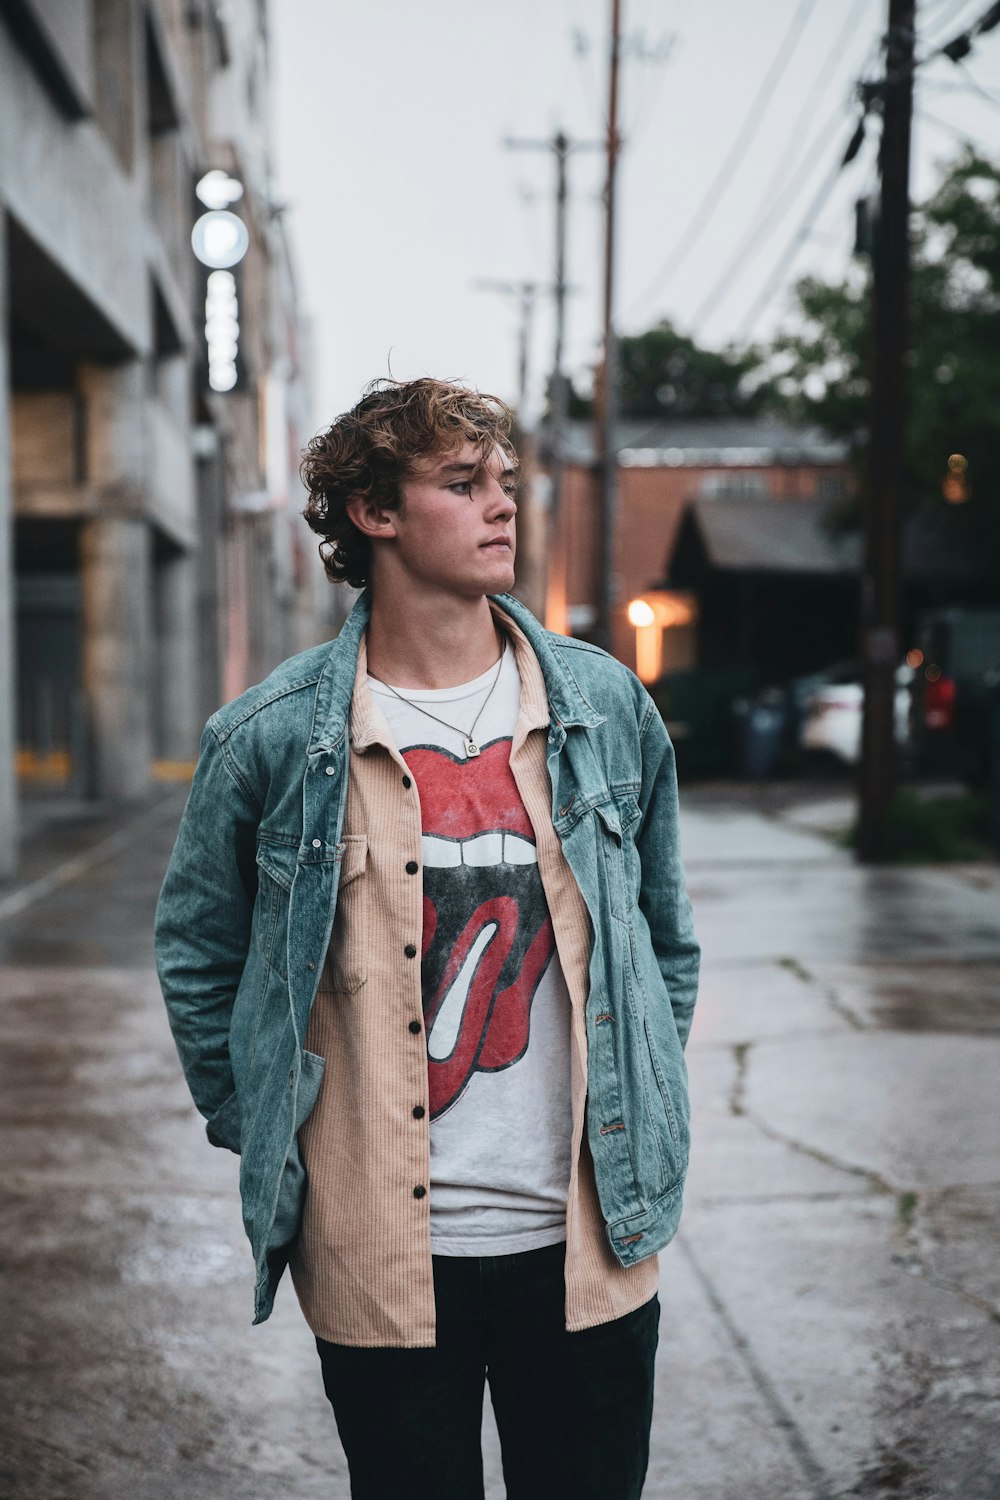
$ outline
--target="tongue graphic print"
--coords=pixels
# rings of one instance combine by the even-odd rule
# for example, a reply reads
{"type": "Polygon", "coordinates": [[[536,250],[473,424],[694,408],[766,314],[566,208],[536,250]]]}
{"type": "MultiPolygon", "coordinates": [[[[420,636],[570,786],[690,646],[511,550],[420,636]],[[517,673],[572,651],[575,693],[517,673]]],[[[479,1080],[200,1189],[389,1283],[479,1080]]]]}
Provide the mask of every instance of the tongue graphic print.
{"type": "Polygon", "coordinates": [[[475,760],[459,760],[435,747],[412,747],[403,753],[419,789],[422,813],[424,909],[423,913],[422,988],[428,1052],[430,1117],[438,1118],[460,1098],[476,1071],[496,1072],[514,1065],[528,1049],[531,1001],[554,951],[554,936],[538,870],[533,832],[509,766],[511,739],[493,741],[475,760]]]}

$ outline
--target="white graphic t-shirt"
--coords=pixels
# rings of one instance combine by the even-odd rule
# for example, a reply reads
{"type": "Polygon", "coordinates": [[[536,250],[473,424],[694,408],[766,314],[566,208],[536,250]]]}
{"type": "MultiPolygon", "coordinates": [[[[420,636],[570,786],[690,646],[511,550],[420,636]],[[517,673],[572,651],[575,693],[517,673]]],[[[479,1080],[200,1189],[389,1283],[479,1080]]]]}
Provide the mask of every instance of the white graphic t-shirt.
{"type": "Polygon", "coordinates": [[[501,663],[470,683],[438,692],[402,689],[408,704],[371,676],[367,684],[415,781],[421,804],[423,901],[422,989],[428,1056],[431,1170],[430,1199],[432,1252],[447,1255],[494,1255],[538,1248],[564,1239],[571,1150],[570,1003],[537,864],[534,834],[509,765],[520,700],[520,682],[513,651],[507,646],[501,663]],[[465,741],[474,724],[479,756],[467,756],[465,741]]]}

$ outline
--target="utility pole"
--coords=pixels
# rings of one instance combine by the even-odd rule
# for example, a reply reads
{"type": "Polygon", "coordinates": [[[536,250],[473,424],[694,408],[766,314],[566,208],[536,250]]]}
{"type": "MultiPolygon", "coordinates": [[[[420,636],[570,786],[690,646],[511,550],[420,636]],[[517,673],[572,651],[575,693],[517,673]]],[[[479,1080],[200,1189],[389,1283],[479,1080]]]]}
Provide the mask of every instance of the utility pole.
{"type": "Polygon", "coordinates": [[[615,218],[616,179],[620,142],[617,128],[619,66],[621,47],[621,0],[612,0],[610,48],[609,96],[606,153],[603,344],[602,370],[595,394],[595,473],[597,481],[599,527],[598,582],[597,644],[610,651],[612,644],[614,610],[616,602],[615,545],[617,481],[617,346],[614,324],[615,218]]]}
{"type": "Polygon", "coordinates": [[[556,197],[554,335],[553,367],[550,381],[548,447],[549,452],[548,573],[546,593],[546,626],[561,633],[568,632],[568,556],[562,529],[562,513],[565,431],[568,401],[567,385],[564,369],[566,281],[567,169],[569,142],[564,132],[558,131],[551,142],[556,164],[556,197]]]}
{"type": "Polygon", "coordinates": [[[520,316],[518,342],[518,411],[519,423],[523,429],[528,390],[531,332],[536,294],[539,289],[536,283],[528,281],[507,281],[495,279],[482,279],[475,283],[476,289],[516,296],[519,301],[520,316]]]}
{"type": "Polygon", "coordinates": [[[548,537],[545,621],[547,627],[565,634],[567,628],[566,609],[567,556],[562,531],[564,448],[568,398],[568,386],[563,368],[565,344],[565,311],[567,291],[566,263],[568,185],[568,158],[571,152],[600,149],[602,142],[571,141],[561,129],[549,140],[507,138],[507,149],[552,151],[556,166],[555,207],[554,351],[549,393],[549,417],[547,428],[550,491],[547,532],[548,537]]]}
{"type": "Polygon", "coordinates": [[[861,590],[861,647],[864,696],[859,792],[858,855],[867,864],[884,858],[886,820],[896,781],[895,706],[899,627],[901,514],[906,441],[908,316],[910,267],[909,220],[909,173],[915,30],[915,0],[889,0],[886,71],[883,87],[883,125],[879,155],[880,210],[874,238],[872,264],[871,382],[868,483],[861,590]]]}

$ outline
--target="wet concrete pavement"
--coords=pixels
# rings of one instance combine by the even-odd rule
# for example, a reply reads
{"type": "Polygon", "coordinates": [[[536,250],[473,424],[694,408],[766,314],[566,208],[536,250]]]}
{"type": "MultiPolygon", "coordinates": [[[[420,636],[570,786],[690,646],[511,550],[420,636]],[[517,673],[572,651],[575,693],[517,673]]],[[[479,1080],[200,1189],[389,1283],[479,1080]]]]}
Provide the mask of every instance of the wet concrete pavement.
{"type": "MultiPolygon", "coordinates": [[[[694,790],[685,799],[685,850],[705,957],[705,979],[689,1050],[696,1142],[683,1230],[662,1260],[662,1327],[648,1500],[829,1500],[839,1496],[993,1500],[1000,1494],[1000,1263],[996,1251],[1000,1212],[1000,873],[993,867],[860,871],[830,842],[719,790],[694,790]]],[[[312,1345],[287,1282],[270,1323],[250,1329],[251,1276],[236,1196],[236,1158],[209,1148],[182,1083],[151,966],[149,921],[182,799],[174,792],[136,816],[63,820],[54,832],[37,819],[21,884],[0,888],[0,1192],[4,1333],[0,1366],[0,1500],[344,1500],[350,1490],[312,1345]]],[[[495,1436],[486,1416],[490,1500],[503,1496],[495,1436]]]]}

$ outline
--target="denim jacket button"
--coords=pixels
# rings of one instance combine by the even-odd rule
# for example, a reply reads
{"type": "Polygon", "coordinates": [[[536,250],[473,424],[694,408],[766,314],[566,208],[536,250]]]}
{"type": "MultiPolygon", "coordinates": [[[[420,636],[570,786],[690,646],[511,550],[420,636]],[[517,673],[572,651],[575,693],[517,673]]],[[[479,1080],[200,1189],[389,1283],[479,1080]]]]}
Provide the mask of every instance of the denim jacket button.
{"type": "Polygon", "coordinates": [[[322,847],[322,842],[319,838],[312,840],[312,846],[315,850],[322,847]]]}
{"type": "Polygon", "coordinates": [[[331,766],[325,767],[325,774],[328,776],[333,776],[335,773],[335,767],[331,766]]]}

